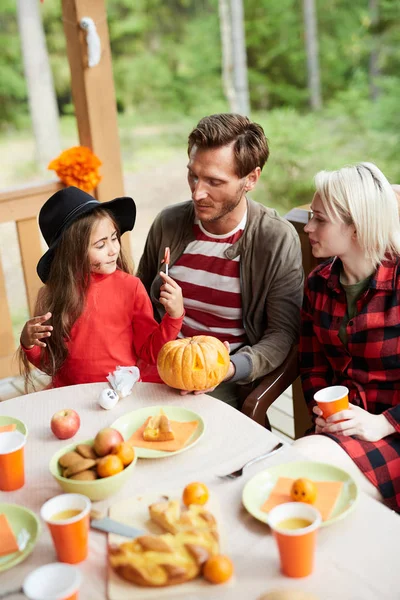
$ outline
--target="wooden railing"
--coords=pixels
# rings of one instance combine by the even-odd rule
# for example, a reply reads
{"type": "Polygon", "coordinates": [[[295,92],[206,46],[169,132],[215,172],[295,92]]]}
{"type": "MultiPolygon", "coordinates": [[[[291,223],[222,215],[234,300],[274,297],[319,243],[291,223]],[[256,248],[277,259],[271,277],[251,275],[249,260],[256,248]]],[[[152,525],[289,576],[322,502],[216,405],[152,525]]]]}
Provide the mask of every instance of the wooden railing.
{"type": "MultiPolygon", "coordinates": [[[[51,182],[0,191],[0,223],[15,222],[20,255],[29,313],[32,317],[38,290],[42,283],[36,273],[36,264],[43,253],[37,220],[37,216],[41,207],[50,196],[62,187],[60,180],[51,182]]],[[[14,342],[12,325],[11,310],[9,304],[14,298],[7,298],[4,272],[0,260],[0,379],[18,374],[18,365],[14,358],[16,347],[14,342]]]]}

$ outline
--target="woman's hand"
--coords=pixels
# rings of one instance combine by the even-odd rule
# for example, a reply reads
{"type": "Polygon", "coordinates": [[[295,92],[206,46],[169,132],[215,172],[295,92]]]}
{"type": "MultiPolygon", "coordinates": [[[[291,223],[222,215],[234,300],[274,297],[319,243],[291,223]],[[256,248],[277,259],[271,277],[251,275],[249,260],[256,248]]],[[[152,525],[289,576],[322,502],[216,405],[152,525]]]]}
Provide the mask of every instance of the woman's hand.
{"type": "Polygon", "coordinates": [[[44,322],[48,321],[53,314],[49,312],[44,315],[37,316],[28,320],[25,324],[20,337],[21,345],[27,349],[30,349],[34,346],[46,347],[46,343],[43,342],[42,339],[50,336],[53,329],[52,325],[43,325],[44,322]]]}
{"type": "MultiPolygon", "coordinates": [[[[192,393],[195,395],[206,394],[210,392],[214,391],[217,386],[215,386],[208,389],[199,391],[189,392],[191,391],[181,390],[180,393],[182,395],[186,395],[192,393]]],[[[232,378],[235,373],[235,368],[232,362],[230,362],[227,375],[225,377],[223,381],[227,381],[232,378]]],[[[230,351],[230,347],[229,342],[225,341],[226,342],[223,342],[228,351],[229,353],[230,351]]]]}
{"type": "Polygon", "coordinates": [[[182,316],[184,312],[184,307],[183,302],[182,291],[180,287],[173,279],[162,272],[159,273],[164,282],[160,289],[160,294],[159,301],[164,307],[167,313],[173,318],[178,318],[182,316]]]}
{"type": "Polygon", "coordinates": [[[322,412],[317,406],[313,408],[313,412],[318,416],[315,421],[316,429],[316,433],[327,433],[338,434],[346,436],[352,436],[365,441],[375,442],[395,432],[394,428],[389,422],[384,415],[375,415],[353,404],[349,404],[349,409],[344,410],[328,417],[326,421],[322,418],[322,412]]]}

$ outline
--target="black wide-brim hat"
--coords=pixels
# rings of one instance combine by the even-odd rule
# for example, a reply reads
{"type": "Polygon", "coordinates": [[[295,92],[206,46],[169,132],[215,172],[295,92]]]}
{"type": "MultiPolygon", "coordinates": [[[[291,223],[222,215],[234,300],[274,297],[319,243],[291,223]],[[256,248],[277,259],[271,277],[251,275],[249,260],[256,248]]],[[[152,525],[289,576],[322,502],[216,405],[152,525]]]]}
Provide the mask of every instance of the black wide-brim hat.
{"type": "Polygon", "coordinates": [[[39,261],[37,267],[37,272],[43,283],[47,281],[55,251],[63,234],[69,226],[81,216],[99,208],[103,208],[110,212],[118,225],[121,235],[127,231],[131,231],[134,227],[136,216],[136,208],[134,200],[129,197],[119,197],[107,202],[100,202],[84,191],[74,186],[70,186],[60,190],[50,197],[41,208],[39,215],[39,226],[43,236],[49,248],[39,261]]]}

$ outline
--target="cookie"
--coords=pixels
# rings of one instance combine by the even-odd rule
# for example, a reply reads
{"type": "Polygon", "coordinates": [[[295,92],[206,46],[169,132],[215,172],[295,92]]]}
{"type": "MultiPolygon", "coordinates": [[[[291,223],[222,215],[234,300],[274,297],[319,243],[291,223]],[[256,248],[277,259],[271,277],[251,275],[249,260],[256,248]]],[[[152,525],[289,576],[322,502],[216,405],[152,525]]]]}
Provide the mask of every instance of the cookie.
{"type": "Polygon", "coordinates": [[[80,457],[80,460],[74,463],[70,466],[64,471],[64,477],[70,477],[79,473],[91,469],[96,464],[96,460],[88,459],[80,457]]]}
{"type": "Polygon", "coordinates": [[[91,470],[86,470],[75,474],[71,476],[70,477],[71,480],[76,480],[93,481],[97,479],[97,474],[95,471],[91,470]]]}
{"type": "Polygon", "coordinates": [[[71,451],[61,456],[58,462],[61,467],[66,468],[70,466],[81,459],[82,457],[79,453],[74,451],[71,451]]]}
{"type": "Polygon", "coordinates": [[[91,445],[85,444],[78,444],[76,447],[76,452],[81,456],[88,459],[93,459],[93,460],[97,458],[97,456],[93,449],[91,445]]]}

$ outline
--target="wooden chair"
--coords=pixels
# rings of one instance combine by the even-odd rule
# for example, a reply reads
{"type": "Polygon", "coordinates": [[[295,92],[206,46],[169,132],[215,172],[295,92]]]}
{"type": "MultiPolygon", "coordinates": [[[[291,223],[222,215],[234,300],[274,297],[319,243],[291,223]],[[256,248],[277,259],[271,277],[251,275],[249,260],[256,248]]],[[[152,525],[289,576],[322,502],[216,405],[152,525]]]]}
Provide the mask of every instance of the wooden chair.
{"type": "Polygon", "coordinates": [[[258,380],[252,384],[241,387],[240,394],[243,400],[241,411],[256,422],[270,430],[271,428],[269,420],[266,413],[269,408],[286,389],[293,384],[293,406],[295,429],[295,438],[301,437],[304,433],[311,423],[305,402],[302,394],[300,381],[298,377],[299,373],[298,364],[298,345],[292,347],[284,362],[275,370],[263,378],[258,380]]]}

